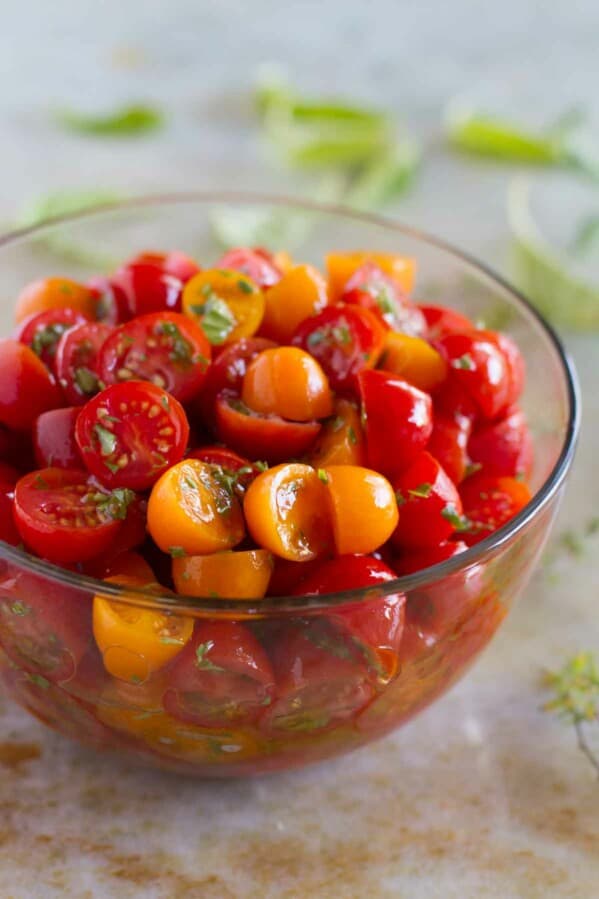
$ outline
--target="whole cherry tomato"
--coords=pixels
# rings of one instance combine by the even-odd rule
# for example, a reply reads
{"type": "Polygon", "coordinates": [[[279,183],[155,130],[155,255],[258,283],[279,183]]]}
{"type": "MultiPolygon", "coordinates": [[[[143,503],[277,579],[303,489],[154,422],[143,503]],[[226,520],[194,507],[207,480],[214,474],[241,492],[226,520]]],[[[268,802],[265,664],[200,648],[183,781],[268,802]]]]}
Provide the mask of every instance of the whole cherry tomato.
{"type": "Polygon", "coordinates": [[[326,264],[331,302],[338,302],[350,278],[360,267],[367,263],[372,263],[397,282],[402,290],[408,295],[412,291],[416,269],[415,260],[410,258],[388,253],[361,251],[351,251],[349,252],[331,252],[326,257],[326,264]]]}
{"type": "Polygon", "coordinates": [[[330,465],[364,465],[366,460],[365,438],[360,418],[360,413],[355,403],[348,399],[341,397],[336,400],[334,404],[333,415],[324,422],[318,439],[312,449],[308,460],[314,468],[325,468],[330,465]]]}
{"type": "Polygon", "coordinates": [[[526,484],[511,477],[489,475],[482,471],[466,479],[460,486],[464,514],[470,523],[470,529],[462,534],[462,538],[469,546],[482,540],[501,527],[525,507],[530,500],[532,495],[526,484]]]}
{"type": "Polygon", "coordinates": [[[408,335],[419,336],[423,334],[426,328],[426,321],[421,311],[408,298],[402,291],[398,283],[373,262],[366,262],[356,270],[347,283],[340,298],[342,302],[357,305],[372,311],[391,329],[408,335]]]}
{"type": "Polygon", "coordinates": [[[258,600],[265,596],[273,568],[273,557],[266,549],[218,552],[212,554],[173,558],[173,578],[177,592],[182,595],[191,596],[205,596],[215,598],[258,600]]]}
{"type": "Polygon", "coordinates": [[[291,421],[306,422],[327,417],[333,412],[333,400],[327,377],[317,361],[308,353],[296,347],[284,346],[262,351],[249,365],[243,383],[241,400],[252,410],[264,414],[274,414],[291,421]]]}
{"type": "Polygon", "coordinates": [[[217,397],[224,389],[240,395],[247,368],[251,361],[262,351],[276,346],[272,341],[258,337],[240,340],[222,349],[213,361],[208,370],[195,404],[199,410],[206,424],[213,427],[215,420],[215,406],[217,397]]]}
{"type": "Polygon", "coordinates": [[[66,469],[80,469],[84,467],[75,438],[75,424],[80,411],[78,406],[52,410],[41,414],[36,420],[33,427],[33,438],[36,461],[40,468],[55,467],[66,469]]]}
{"type": "Polygon", "coordinates": [[[468,445],[472,429],[472,421],[469,417],[457,413],[450,417],[440,414],[435,414],[432,433],[427,448],[431,455],[434,456],[454,483],[460,483],[466,475],[469,462],[468,445]]]}
{"type": "Polygon", "coordinates": [[[310,265],[299,265],[293,267],[282,276],[278,282],[265,293],[265,309],[264,316],[260,329],[260,334],[281,343],[288,343],[292,338],[296,330],[306,318],[316,315],[328,304],[327,286],[321,274],[310,265]]]}
{"type": "Polygon", "coordinates": [[[524,413],[518,406],[510,408],[505,416],[496,422],[486,424],[474,431],[468,443],[468,451],[472,462],[483,468],[486,473],[494,475],[519,476],[528,477],[532,468],[533,454],[533,442],[524,413]]]}
{"type": "Polygon", "coordinates": [[[525,379],[525,362],[522,354],[512,338],[505,334],[488,330],[477,332],[499,349],[505,360],[507,368],[507,380],[508,384],[506,406],[511,406],[518,401],[523,391],[525,379]]]}
{"type": "Polygon", "coordinates": [[[96,296],[93,290],[81,284],[66,278],[55,277],[39,280],[28,284],[21,292],[17,300],[15,312],[15,320],[20,323],[34,314],[50,310],[68,307],[83,314],[90,319],[95,318],[96,306],[96,296]]]}
{"type": "Polygon", "coordinates": [[[232,270],[247,275],[260,289],[269,288],[278,282],[282,274],[271,255],[267,251],[257,248],[238,247],[228,250],[215,264],[214,269],[232,270]]]}
{"type": "Polygon", "coordinates": [[[386,478],[375,471],[356,465],[335,465],[318,471],[318,477],[325,484],[330,507],[335,550],[338,555],[373,552],[385,543],[394,531],[398,521],[398,509],[392,486],[386,478]]]}
{"type": "Polygon", "coordinates": [[[495,341],[490,340],[484,332],[472,331],[446,334],[435,343],[450,368],[448,379],[454,382],[468,394],[483,417],[489,419],[495,418],[507,405],[510,390],[507,360],[495,341]]]}
{"type": "Polygon", "coordinates": [[[69,403],[80,406],[100,390],[100,380],[98,370],[98,354],[101,347],[112,332],[111,326],[102,322],[92,322],[74,327],[64,334],[57,346],[54,364],[57,378],[69,403]]]}
{"type": "Polygon", "coordinates": [[[432,546],[403,550],[394,558],[394,566],[399,575],[407,575],[415,573],[445,561],[466,550],[468,545],[459,539],[445,542],[432,546]]]}
{"type": "Polygon", "coordinates": [[[165,252],[145,251],[129,261],[128,265],[137,264],[145,264],[153,266],[164,272],[177,278],[186,283],[191,277],[199,272],[200,268],[194,260],[182,252],[177,250],[165,252]]]}
{"type": "Polygon", "coordinates": [[[310,449],[319,433],[322,426],[317,422],[291,422],[274,415],[262,415],[253,411],[237,397],[225,391],[219,395],[216,404],[216,433],[219,439],[236,451],[253,460],[264,460],[271,465],[286,459],[300,457],[310,449]]]}
{"type": "Polygon", "coordinates": [[[393,545],[398,548],[408,548],[415,549],[437,545],[446,541],[460,525],[462,512],[462,504],[457,488],[447,475],[437,460],[425,450],[399,475],[392,481],[399,508],[399,522],[391,538],[393,545]]]}
{"type": "Polygon", "coordinates": [[[27,319],[19,326],[18,337],[20,342],[30,347],[42,361],[50,371],[52,371],[58,342],[64,333],[75,326],[89,321],[88,317],[79,311],[67,307],[52,309],[38,313],[27,319]]]}
{"type": "Polygon", "coordinates": [[[62,406],[62,397],[47,368],[33,351],[27,346],[12,339],[0,340],[0,422],[13,430],[29,430],[38,416],[43,412],[62,406]]]}
{"type": "Polygon", "coordinates": [[[177,277],[164,271],[159,267],[151,263],[141,262],[133,262],[120,269],[112,280],[125,292],[130,312],[132,317],[154,312],[171,311],[180,311],[183,286],[183,282],[177,277]]]}
{"type": "Polygon", "coordinates": [[[474,326],[470,319],[448,306],[420,304],[418,306],[426,321],[428,339],[432,341],[436,340],[448,334],[459,332],[470,331],[474,326]]]}
{"type": "Polygon", "coordinates": [[[447,375],[447,365],[438,352],[425,340],[419,337],[393,331],[386,335],[384,351],[379,364],[379,368],[400,376],[414,386],[426,392],[433,392],[445,379],[447,375]]]}

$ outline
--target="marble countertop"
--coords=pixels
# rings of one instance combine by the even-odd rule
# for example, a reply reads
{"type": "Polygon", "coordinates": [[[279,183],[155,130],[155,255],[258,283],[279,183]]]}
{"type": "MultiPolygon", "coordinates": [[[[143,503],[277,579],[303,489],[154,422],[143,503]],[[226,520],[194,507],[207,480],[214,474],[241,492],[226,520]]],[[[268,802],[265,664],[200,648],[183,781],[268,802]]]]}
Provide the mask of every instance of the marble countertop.
{"type": "MultiPolygon", "coordinates": [[[[567,726],[542,712],[541,673],[580,648],[599,649],[599,535],[589,538],[581,555],[570,554],[558,540],[566,529],[580,530],[596,512],[599,495],[596,468],[599,440],[598,337],[566,337],[579,370],[585,407],[581,446],[555,532],[556,562],[537,575],[484,657],[449,695],[400,732],[350,756],[303,771],[239,782],[199,783],[138,769],[88,752],[45,730],[0,696],[0,895],[5,899],[101,899],[108,897],[156,899],[292,899],[309,895],[325,899],[435,899],[537,899],[591,899],[599,890],[599,786],[567,726]]],[[[596,104],[598,11],[596,2],[504,2],[485,9],[475,0],[400,5],[390,0],[378,4],[254,1],[240,17],[238,2],[144,1],[88,3],[61,0],[49,5],[40,0],[4,9],[0,49],[3,186],[0,219],[10,221],[25,200],[50,189],[101,186],[134,192],[204,186],[285,189],[289,177],[268,167],[257,144],[244,97],[258,61],[286,60],[293,79],[307,88],[353,94],[394,107],[426,145],[425,168],[415,189],[391,211],[402,218],[441,234],[500,269],[506,270],[505,169],[460,161],[441,148],[439,114],[448,96],[472,86],[510,94],[518,107],[554,116],[573,103],[596,104]],[[53,106],[107,106],[134,98],[155,100],[169,107],[168,129],[141,141],[97,141],[65,135],[47,119],[53,106]]]]}

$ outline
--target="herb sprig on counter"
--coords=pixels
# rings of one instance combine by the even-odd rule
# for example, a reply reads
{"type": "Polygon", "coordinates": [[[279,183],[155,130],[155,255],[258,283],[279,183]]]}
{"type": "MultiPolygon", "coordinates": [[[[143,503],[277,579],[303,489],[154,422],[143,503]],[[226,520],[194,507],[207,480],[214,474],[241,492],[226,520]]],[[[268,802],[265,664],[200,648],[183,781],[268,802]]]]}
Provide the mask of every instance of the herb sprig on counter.
{"type": "Polygon", "coordinates": [[[554,672],[547,672],[545,676],[545,685],[553,695],[544,705],[543,709],[556,714],[574,727],[579,748],[599,778],[599,757],[588,742],[587,727],[599,724],[599,662],[593,652],[580,652],[565,663],[562,668],[554,672]]]}

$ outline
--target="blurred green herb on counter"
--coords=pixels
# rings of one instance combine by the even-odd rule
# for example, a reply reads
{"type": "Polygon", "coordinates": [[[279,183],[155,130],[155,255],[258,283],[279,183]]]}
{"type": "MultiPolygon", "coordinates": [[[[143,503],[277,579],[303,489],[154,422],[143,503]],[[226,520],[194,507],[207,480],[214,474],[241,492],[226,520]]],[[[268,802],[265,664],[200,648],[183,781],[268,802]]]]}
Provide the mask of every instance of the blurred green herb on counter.
{"type": "Polygon", "coordinates": [[[544,680],[546,688],[551,691],[552,696],[543,707],[545,711],[553,712],[574,727],[579,748],[585,756],[599,777],[599,759],[588,742],[586,729],[590,724],[599,724],[599,664],[594,654],[590,652],[580,652],[566,662],[560,670],[546,673],[544,680]]]}
{"type": "Polygon", "coordinates": [[[104,114],[94,114],[65,109],[57,112],[56,121],[66,129],[73,132],[95,136],[108,137],[123,137],[138,136],[162,128],[164,124],[164,117],[162,111],[154,105],[144,104],[129,104],[104,114]]]}

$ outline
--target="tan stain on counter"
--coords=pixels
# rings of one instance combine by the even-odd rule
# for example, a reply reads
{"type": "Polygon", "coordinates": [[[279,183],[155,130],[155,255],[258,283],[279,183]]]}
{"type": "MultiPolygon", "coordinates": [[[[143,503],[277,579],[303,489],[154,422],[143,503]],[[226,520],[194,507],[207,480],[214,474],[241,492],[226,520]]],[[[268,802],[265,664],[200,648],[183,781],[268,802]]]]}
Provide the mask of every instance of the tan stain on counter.
{"type": "Polygon", "coordinates": [[[4,741],[0,743],[0,765],[6,768],[13,769],[19,768],[23,763],[40,758],[41,751],[38,745],[34,743],[11,741],[4,741]]]}

